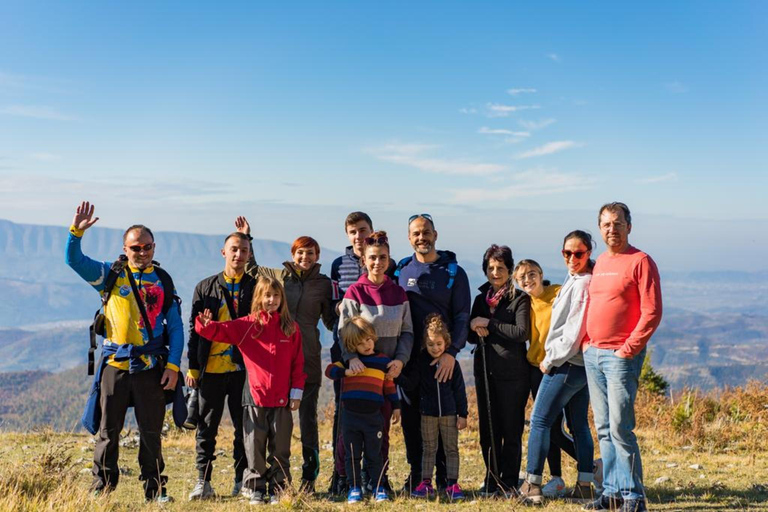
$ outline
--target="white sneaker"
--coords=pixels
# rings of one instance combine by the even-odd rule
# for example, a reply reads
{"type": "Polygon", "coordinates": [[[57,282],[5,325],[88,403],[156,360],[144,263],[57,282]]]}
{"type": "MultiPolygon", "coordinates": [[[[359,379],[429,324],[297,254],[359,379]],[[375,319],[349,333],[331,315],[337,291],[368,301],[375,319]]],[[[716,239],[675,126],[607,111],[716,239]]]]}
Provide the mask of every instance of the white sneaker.
{"type": "Polygon", "coordinates": [[[560,498],[565,496],[567,489],[564,480],[560,477],[551,478],[547,484],[543,486],[542,491],[543,496],[547,498],[560,498]]]}
{"type": "Polygon", "coordinates": [[[203,480],[198,480],[194,488],[188,497],[189,501],[200,500],[208,499],[214,497],[215,494],[210,482],[203,480]]]}

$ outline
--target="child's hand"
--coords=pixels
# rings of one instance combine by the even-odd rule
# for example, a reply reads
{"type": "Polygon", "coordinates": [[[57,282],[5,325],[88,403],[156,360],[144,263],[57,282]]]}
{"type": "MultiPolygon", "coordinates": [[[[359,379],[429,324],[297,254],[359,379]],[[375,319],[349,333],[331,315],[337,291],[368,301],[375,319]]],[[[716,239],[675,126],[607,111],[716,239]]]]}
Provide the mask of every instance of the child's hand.
{"type": "Polygon", "coordinates": [[[349,360],[349,369],[354,372],[352,375],[358,374],[362,372],[366,369],[365,365],[361,362],[359,358],[356,357],[349,360]]]}
{"type": "Polygon", "coordinates": [[[459,417],[458,416],[457,423],[457,428],[458,430],[462,430],[466,428],[467,426],[467,418],[459,417]]]}
{"type": "Polygon", "coordinates": [[[205,327],[206,326],[213,320],[213,316],[211,310],[206,308],[203,312],[198,313],[198,318],[203,326],[205,327]]]}
{"type": "Polygon", "coordinates": [[[291,411],[295,411],[299,409],[300,404],[301,400],[297,399],[290,399],[289,402],[290,409],[291,411]]]}
{"type": "Polygon", "coordinates": [[[399,423],[401,417],[401,413],[400,409],[394,409],[392,413],[391,418],[392,424],[396,424],[399,423]]]}
{"type": "Polygon", "coordinates": [[[356,371],[355,373],[352,369],[346,369],[345,372],[345,376],[352,376],[356,375],[356,371]]]}

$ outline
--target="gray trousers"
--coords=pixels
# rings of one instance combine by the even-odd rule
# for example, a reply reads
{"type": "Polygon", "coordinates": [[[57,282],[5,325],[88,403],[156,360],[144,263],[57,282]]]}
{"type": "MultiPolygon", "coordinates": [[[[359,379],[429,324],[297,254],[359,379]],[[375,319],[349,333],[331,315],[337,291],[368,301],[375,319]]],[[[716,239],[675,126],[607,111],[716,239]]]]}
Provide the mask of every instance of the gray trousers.
{"type": "Polygon", "coordinates": [[[446,476],[448,480],[458,480],[459,470],[459,460],[458,439],[457,416],[444,416],[440,417],[421,415],[421,432],[423,445],[422,466],[422,479],[432,479],[438,448],[438,440],[442,439],[446,460],[446,476]]]}
{"type": "Polygon", "coordinates": [[[245,406],[243,412],[244,443],[247,461],[247,467],[244,473],[243,484],[247,489],[265,491],[268,483],[274,492],[291,482],[290,469],[290,448],[293,423],[292,414],[289,407],[271,407],[245,406]]]}

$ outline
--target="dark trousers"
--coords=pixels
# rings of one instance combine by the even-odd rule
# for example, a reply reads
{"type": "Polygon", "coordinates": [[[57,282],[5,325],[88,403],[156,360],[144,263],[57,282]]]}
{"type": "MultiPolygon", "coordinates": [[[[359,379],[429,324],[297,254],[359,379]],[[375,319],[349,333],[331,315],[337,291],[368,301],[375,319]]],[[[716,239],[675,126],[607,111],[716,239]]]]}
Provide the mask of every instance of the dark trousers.
{"type": "MultiPolygon", "coordinates": [[[[374,473],[369,468],[366,462],[364,469],[370,478],[377,482],[381,476],[381,481],[386,481],[388,472],[389,462],[389,435],[392,412],[393,412],[391,401],[386,400],[379,410],[382,421],[381,431],[382,435],[380,444],[381,448],[382,471],[374,473]]],[[[343,411],[340,417],[341,426],[339,427],[342,433],[337,440],[336,445],[335,457],[339,464],[335,467],[338,474],[344,476],[348,475],[346,468],[346,451],[349,447],[349,443],[344,442],[343,437],[344,426],[343,428],[344,415],[343,411]]],[[[342,411],[344,407],[342,403],[342,411]]]]}
{"type": "Polygon", "coordinates": [[[234,429],[234,437],[233,456],[236,481],[241,481],[247,464],[243,440],[243,408],[241,404],[243,388],[245,381],[245,370],[226,373],[205,373],[200,381],[198,400],[199,419],[196,435],[196,462],[199,479],[210,481],[213,468],[213,462],[216,458],[215,453],[217,435],[226,402],[234,429]]]}
{"type": "Polygon", "coordinates": [[[342,408],[341,417],[342,441],[345,447],[345,466],[348,484],[352,487],[362,488],[363,484],[361,474],[361,459],[365,457],[365,467],[370,477],[375,481],[379,480],[382,468],[381,446],[383,434],[383,417],[379,411],[368,413],[357,413],[342,408]]]}
{"type": "MultiPolygon", "coordinates": [[[[562,469],[561,450],[566,452],[576,461],[576,448],[572,437],[565,433],[563,427],[564,423],[563,418],[563,411],[559,412],[550,430],[550,442],[547,459],[551,476],[562,476],[562,469]]],[[[544,374],[536,367],[531,366],[530,375],[530,392],[532,398],[535,402],[544,374]]]]}
{"type": "Polygon", "coordinates": [[[314,383],[306,382],[300,404],[299,411],[300,435],[301,439],[303,460],[302,471],[302,479],[308,481],[313,481],[317,478],[319,471],[319,443],[317,411],[320,383],[314,383]]]}
{"type": "Polygon", "coordinates": [[[491,374],[488,378],[490,388],[487,393],[483,375],[476,373],[475,377],[478,407],[480,434],[480,442],[486,467],[489,473],[487,479],[490,488],[495,488],[499,482],[508,489],[517,488],[522,454],[522,438],[525,420],[525,408],[527,403],[529,390],[529,378],[526,372],[515,379],[505,380],[497,379],[491,374]],[[493,435],[493,445],[498,473],[494,475],[490,452],[491,441],[487,399],[490,398],[493,435]]]}
{"type": "Polygon", "coordinates": [[[244,406],[243,416],[244,441],[248,463],[244,476],[243,484],[247,489],[265,491],[268,482],[273,491],[277,491],[291,481],[290,468],[290,447],[293,424],[292,414],[289,407],[274,407],[244,406]]]}
{"type": "Polygon", "coordinates": [[[118,465],[120,436],[128,407],[133,406],[139,430],[140,442],[138,457],[140,469],[140,480],[144,482],[145,497],[153,497],[168,479],[162,475],[164,464],[161,449],[161,435],[165,412],[165,399],[163,390],[160,384],[162,370],[159,366],[151,369],[131,374],[126,370],[120,370],[107,364],[102,373],[100,402],[102,413],[98,437],[94,451],[93,478],[92,489],[113,488],[117,486],[120,474],[118,465]]]}
{"type": "MultiPolygon", "coordinates": [[[[407,461],[410,466],[410,483],[414,487],[422,480],[422,473],[423,441],[422,439],[421,426],[420,399],[418,390],[406,392],[411,403],[407,404],[405,400],[401,400],[401,422],[406,448],[406,455],[407,461]]],[[[436,482],[439,487],[445,487],[447,480],[446,459],[442,439],[439,439],[436,457],[436,482]]]]}

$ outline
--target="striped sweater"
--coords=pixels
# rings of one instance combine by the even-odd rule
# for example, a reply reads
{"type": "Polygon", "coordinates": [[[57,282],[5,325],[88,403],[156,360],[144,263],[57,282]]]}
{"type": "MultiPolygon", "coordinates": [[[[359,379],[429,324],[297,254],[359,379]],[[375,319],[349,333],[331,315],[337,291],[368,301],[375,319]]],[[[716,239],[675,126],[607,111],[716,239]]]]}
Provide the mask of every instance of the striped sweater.
{"type": "MultiPolygon", "coordinates": [[[[359,315],[373,324],[378,338],[375,345],[375,351],[384,353],[389,358],[399,360],[406,365],[411,355],[414,339],[410,308],[407,296],[404,290],[387,277],[382,284],[378,285],[372,283],[366,274],[360,276],[357,282],[348,288],[342,301],[339,323],[339,331],[352,316],[359,315]]],[[[348,361],[357,355],[347,351],[342,346],[342,356],[344,361],[348,361]]]]}
{"type": "Polygon", "coordinates": [[[386,379],[387,366],[391,359],[381,352],[367,356],[355,354],[367,368],[358,375],[345,375],[348,365],[342,362],[331,363],[326,369],[325,373],[327,377],[333,380],[342,380],[342,389],[340,399],[344,406],[351,411],[361,413],[370,413],[379,411],[384,402],[385,397],[391,401],[394,410],[400,408],[399,400],[394,382],[386,379]]]}

